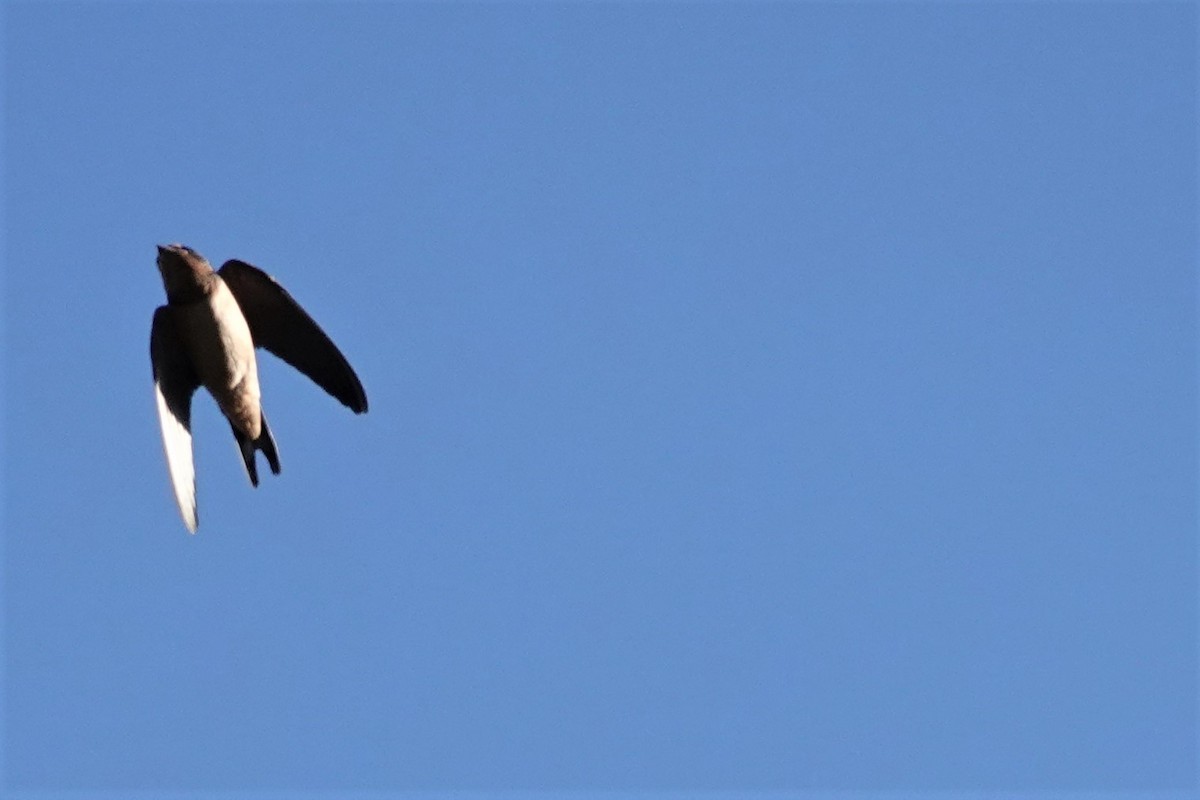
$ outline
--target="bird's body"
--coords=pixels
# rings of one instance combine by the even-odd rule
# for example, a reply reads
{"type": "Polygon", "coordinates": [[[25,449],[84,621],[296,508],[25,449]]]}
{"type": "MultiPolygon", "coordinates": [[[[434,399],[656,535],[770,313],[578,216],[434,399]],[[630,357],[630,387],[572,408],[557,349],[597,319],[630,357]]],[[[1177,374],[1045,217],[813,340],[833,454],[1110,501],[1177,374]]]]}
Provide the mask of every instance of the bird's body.
{"type": "Polygon", "coordinates": [[[261,346],[291,364],[356,413],[367,411],[367,400],[359,380],[339,350],[285,290],[267,274],[242,261],[230,260],[216,272],[201,255],[182,245],[159,246],[158,264],[169,302],[155,311],[151,335],[151,354],[164,446],[176,499],[186,526],[194,533],[197,524],[190,424],[191,396],[200,385],[208,390],[230,423],[252,485],[258,486],[255,452],[262,450],[273,473],[280,473],[279,455],[262,407],[255,349],[261,346]]]}
{"type": "Polygon", "coordinates": [[[248,324],[233,295],[219,275],[212,273],[212,280],[204,298],[195,302],[169,306],[201,384],[207,389],[231,423],[250,438],[257,439],[261,432],[261,398],[254,345],[248,324]]]}

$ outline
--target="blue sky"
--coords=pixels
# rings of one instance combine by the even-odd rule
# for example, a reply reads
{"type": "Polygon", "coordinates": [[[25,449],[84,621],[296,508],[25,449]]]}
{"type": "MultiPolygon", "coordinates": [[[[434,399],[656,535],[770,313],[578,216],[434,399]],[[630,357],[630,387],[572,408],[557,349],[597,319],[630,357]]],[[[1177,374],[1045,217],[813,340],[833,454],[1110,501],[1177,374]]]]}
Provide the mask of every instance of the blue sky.
{"type": "Polygon", "coordinates": [[[886,792],[1165,792],[1188,797],[1197,787],[1196,6],[1186,3],[6,4],[4,13],[3,528],[3,787],[13,793],[370,792],[886,792]],[[363,378],[372,410],[358,418],[268,354],[259,369],[284,472],[250,489],[225,422],[206,394],[194,403],[200,532],[188,537],[171,500],[151,388],[147,341],[152,310],[164,301],[153,245],[184,241],[217,262],[239,257],[272,272],[331,334],[363,378]]]}

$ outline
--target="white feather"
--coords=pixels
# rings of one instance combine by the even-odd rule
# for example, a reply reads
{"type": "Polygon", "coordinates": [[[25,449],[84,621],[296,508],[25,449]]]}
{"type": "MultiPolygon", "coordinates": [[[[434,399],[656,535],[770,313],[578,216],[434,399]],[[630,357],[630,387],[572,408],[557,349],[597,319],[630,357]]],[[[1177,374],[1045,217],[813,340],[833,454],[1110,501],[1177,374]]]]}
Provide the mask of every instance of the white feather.
{"type": "Polygon", "coordinates": [[[163,444],[174,494],[181,514],[189,533],[195,533],[198,523],[195,488],[195,476],[191,434],[175,417],[169,409],[160,385],[156,379],[155,384],[155,394],[161,429],[163,444]]]}

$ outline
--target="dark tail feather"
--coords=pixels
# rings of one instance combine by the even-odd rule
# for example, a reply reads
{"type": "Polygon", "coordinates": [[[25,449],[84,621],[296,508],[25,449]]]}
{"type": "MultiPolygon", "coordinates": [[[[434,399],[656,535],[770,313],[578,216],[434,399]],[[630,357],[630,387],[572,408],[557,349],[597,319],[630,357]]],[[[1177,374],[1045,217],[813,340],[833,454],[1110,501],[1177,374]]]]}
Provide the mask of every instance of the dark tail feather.
{"type": "Polygon", "coordinates": [[[262,450],[273,474],[280,474],[281,468],[276,446],[265,416],[263,414],[261,434],[257,440],[253,440],[230,424],[244,462],[246,470],[252,486],[257,487],[259,482],[255,455],[257,450],[262,450]]]}
{"type": "Polygon", "coordinates": [[[265,415],[264,413],[261,418],[262,422],[262,428],[260,436],[255,445],[263,451],[268,461],[272,474],[278,475],[281,471],[281,467],[275,441],[268,425],[265,415]]]}
{"type": "Polygon", "coordinates": [[[231,428],[244,462],[246,470],[252,486],[258,487],[258,477],[255,456],[256,449],[253,441],[245,434],[240,431],[231,422],[231,428]]]}

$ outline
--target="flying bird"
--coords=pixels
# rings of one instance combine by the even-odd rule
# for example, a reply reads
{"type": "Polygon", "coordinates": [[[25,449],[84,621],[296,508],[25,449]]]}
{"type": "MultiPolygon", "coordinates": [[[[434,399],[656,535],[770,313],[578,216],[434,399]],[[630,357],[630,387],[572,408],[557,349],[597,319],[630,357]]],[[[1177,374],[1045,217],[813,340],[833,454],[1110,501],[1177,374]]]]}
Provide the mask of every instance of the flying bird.
{"type": "Polygon", "coordinates": [[[261,347],[293,366],[358,415],[367,411],[368,401],[359,379],[339,349],[285,289],[265,272],[241,260],[228,260],[218,271],[198,252],[182,244],[158,245],[157,263],[167,296],[167,304],[157,308],[153,317],[150,346],[157,407],[168,468],[177,504],[188,531],[194,533],[198,525],[191,429],[191,397],[200,386],[208,390],[230,424],[252,485],[258,487],[256,452],[262,451],[273,474],[280,474],[279,454],[262,408],[255,349],[261,347]]]}

